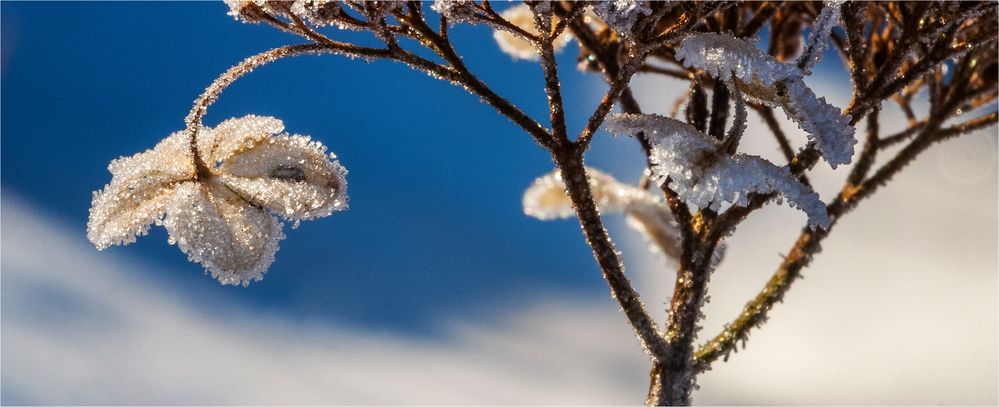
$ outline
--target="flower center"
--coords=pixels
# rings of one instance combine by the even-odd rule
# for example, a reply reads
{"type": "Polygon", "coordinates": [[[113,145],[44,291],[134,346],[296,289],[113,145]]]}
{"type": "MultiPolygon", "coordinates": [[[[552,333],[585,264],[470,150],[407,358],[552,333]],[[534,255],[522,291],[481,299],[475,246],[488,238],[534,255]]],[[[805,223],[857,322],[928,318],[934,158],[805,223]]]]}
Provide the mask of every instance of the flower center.
{"type": "Polygon", "coordinates": [[[269,172],[269,176],[276,179],[287,180],[298,182],[306,181],[306,177],[304,171],[300,167],[282,164],[275,167],[269,172]]]}

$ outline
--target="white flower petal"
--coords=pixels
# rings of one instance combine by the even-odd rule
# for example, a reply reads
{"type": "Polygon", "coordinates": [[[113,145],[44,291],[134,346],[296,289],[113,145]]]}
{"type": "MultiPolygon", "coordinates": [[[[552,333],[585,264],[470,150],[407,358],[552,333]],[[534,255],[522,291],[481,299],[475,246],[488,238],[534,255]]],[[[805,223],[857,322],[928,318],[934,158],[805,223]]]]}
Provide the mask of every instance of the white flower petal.
{"type": "Polygon", "coordinates": [[[680,259],[682,256],[681,239],[678,228],[671,214],[664,204],[655,205],[641,205],[633,207],[628,211],[627,224],[637,231],[651,243],[650,248],[653,252],[657,252],[674,259],[680,259]]]}
{"type": "Polygon", "coordinates": [[[713,33],[700,33],[687,36],[681,42],[676,52],[677,59],[682,60],[685,67],[704,70],[715,78],[725,80],[733,75],[741,82],[749,84],[756,83],[766,86],[772,86],[778,81],[794,77],[800,77],[801,73],[797,68],[791,65],[782,64],[749,42],[728,35],[713,33]]]}
{"type": "MultiPolygon", "coordinates": [[[[593,198],[602,214],[623,213],[628,214],[628,224],[640,232],[653,243],[654,248],[668,256],[678,259],[680,254],[679,233],[671,214],[665,206],[653,195],[646,191],[620,182],[607,174],[592,168],[587,168],[593,198]]],[[[562,180],[560,170],[556,170],[539,178],[524,192],[523,203],[525,214],[543,220],[574,217],[574,211],[562,180]]]]}
{"type": "Polygon", "coordinates": [[[672,181],[669,185],[684,201],[700,208],[710,207],[717,210],[724,201],[740,206],[748,205],[748,193],[776,193],[787,199],[791,204],[807,214],[809,223],[813,227],[828,228],[830,221],[824,203],[820,200],[818,194],[791,175],[788,167],[779,167],[762,158],[743,154],[728,155],[722,151],[718,141],[687,124],[670,118],[656,115],[620,114],[609,118],[606,127],[610,132],[617,134],[633,134],[643,131],[652,143],[651,160],[653,164],[652,171],[661,183],[668,178],[672,181]]]}
{"type": "Polygon", "coordinates": [[[276,118],[265,116],[248,115],[240,118],[232,118],[224,121],[214,128],[204,128],[198,134],[198,151],[206,165],[213,167],[235,154],[253,147],[262,141],[280,133],[284,130],[283,122],[276,118]]]}
{"type": "MultiPolygon", "coordinates": [[[[535,60],[539,59],[539,51],[532,42],[512,32],[504,30],[496,30],[493,35],[498,45],[502,51],[512,56],[516,59],[535,60]]],[[[540,31],[536,28],[533,13],[527,4],[521,4],[509,8],[502,12],[501,16],[519,28],[533,35],[540,35],[540,31]]],[[[552,42],[556,51],[562,48],[572,39],[567,29],[552,42]]]]}
{"type": "Polygon", "coordinates": [[[278,242],[284,238],[281,223],[263,210],[252,206],[217,182],[198,183],[189,181],[178,186],[167,202],[166,216],[163,223],[169,234],[172,243],[176,243],[181,250],[188,255],[189,260],[202,264],[210,274],[224,284],[247,284],[252,281],[259,281],[270,265],[278,248],[278,242]]]}
{"type": "MultiPolygon", "coordinates": [[[[523,205],[525,214],[543,220],[574,217],[574,212],[570,199],[566,192],[560,172],[557,168],[552,172],[536,179],[526,191],[523,197],[523,205]]],[[[611,176],[598,170],[589,167],[586,169],[589,179],[593,198],[599,209],[604,214],[625,212],[629,207],[651,204],[656,204],[657,199],[647,192],[628,185],[622,184],[611,176]]]]}
{"type": "Polygon", "coordinates": [[[840,109],[826,102],[824,97],[820,99],[800,78],[786,82],[786,98],[781,102],[787,117],[797,122],[800,128],[805,131],[809,140],[815,142],[815,147],[834,170],[840,164],[850,164],[854,152],[854,147],[857,142],[855,135],[855,128],[850,124],[851,118],[843,114],[840,109]]]}
{"type": "Polygon", "coordinates": [[[136,236],[145,235],[152,223],[163,216],[165,202],[173,188],[173,184],[185,180],[193,179],[195,171],[188,141],[183,132],[175,132],[152,149],[129,157],[122,157],[111,162],[108,169],[112,174],[112,181],[101,190],[94,193],[87,228],[88,239],[100,250],[109,246],[129,244],[135,241],[136,236]]]}
{"type": "Polygon", "coordinates": [[[256,146],[232,156],[224,161],[219,168],[220,177],[223,183],[254,204],[267,208],[283,218],[294,220],[303,220],[326,216],[335,211],[347,209],[346,178],[347,171],[331,155],[327,155],[325,146],[306,137],[297,135],[272,137],[260,142],[256,146]]]}
{"type": "MultiPolygon", "coordinates": [[[[792,64],[783,64],[747,42],[728,35],[709,33],[689,35],[682,42],[676,54],[685,66],[704,70],[716,78],[726,82],[732,82],[751,99],[770,105],[780,105],[789,118],[797,122],[799,126],[815,144],[822,157],[834,168],[840,164],[851,163],[856,141],[854,128],[850,123],[850,117],[843,115],[840,109],[827,103],[824,98],[818,98],[802,79],[804,73],[792,64]]],[[[828,37],[828,32],[835,23],[838,14],[836,6],[827,6],[817,22],[817,29],[825,30],[810,37],[808,46],[817,47],[817,58],[821,58],[822,47],[817,45],[819,40],[828,37]]],[[[809,67],[817,61],[813,60],[805,67],[809,67]]]]}

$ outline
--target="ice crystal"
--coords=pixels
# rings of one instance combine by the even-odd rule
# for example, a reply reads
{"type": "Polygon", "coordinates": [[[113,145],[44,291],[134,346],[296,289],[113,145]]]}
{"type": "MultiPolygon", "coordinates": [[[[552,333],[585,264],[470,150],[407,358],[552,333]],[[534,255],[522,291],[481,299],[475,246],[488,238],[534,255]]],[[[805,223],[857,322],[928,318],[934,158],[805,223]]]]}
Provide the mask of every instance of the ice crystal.
{"type": "Polygon", "coordinates": [[[470,0],[434,0],[431,6],[431,9],[447,18],[451,24],[462,22],[469,22],[475,20],[475,13],[474,2],[470,0]]]}
{"type": "Polygon", "coordinates": [[[653,11],[643,2],[632,0],[606,0],[594,2],[592,8],[593,12],[612,28],[616,32],[621,35],[627,37],[631,35],[632,30],[639,18],[643,15],[649,15],[653,11]]]}
{"type": "MultiPolygon", "coordinates": [[[[537,60],[539,56],[538,50],[534,43],[518,34],[497,27],[493,35],[501,50],[517,59],[532,60],[537,60]]],[[[501,16],[517,27],[533,35],[541,35],[535,24],[534,14],[528,5],[521,4],[502,11],[501,16]]],[[[572,39],[567,29],[553,41],[553,47],[557,50],[563,47],[572,39]]]]}
{"type": "Polygon", "coordinates": [[[149,151],[115,160],[109,166],[113,181],[95,194],[88,224],[88,238],[99,249],[132,243],[137,236],[146,234],[153,223],[162,224],[167,230],[171,240],[193,261],[201,264],[223,284],[247,284],[260,279],[272,262],[280,240],[284,238],[283,225],[275,216],[296,221],[326,216],[334,211],[346,209],[346,171],[322,145],[303,136],[284,134],[282,122],[274,118],[249,115],[241,118],[227,120],[213,128],[201,127],[196,134],[197,153],[205,167],[199,171],[187,132],[176,132],[149,151]]]}
{"type": "Polygon", "coordinates": [[[819,98],[814,93],[801,79],[788,81],[784,87],[786,91],[781,99],[781,104],[787,116],[798,123],[799,127],[806,132],[808,138],[815,143],[816,148],[833,169],[840,164],[850,164],[854,151],[854,147],[857,142],[854,136],[856,130],[850,123],[850,117],[842,114],[840,109],[826,102],[825,97],[819,98]]]}
{"type": "Polygon", "coordinates": [[[830,222],[825,206],[816,193],[791,175],[788,167],[780,167],[760,157],[743,154],[730,155],[724,152],[719,141],[703,133],[686,123],[658,115],[620,114],[609,118],[606,126],[607,130],[615,134],[634,134],[643,131],[652,143],[651,159],[653,174],[659,182],[665,182],[668,176],[670,182],[669,187],[675,191],[682,200],[699,208],[720,209],[721,203],[728,202],[738,206],[747,206],[749,193],[776,193],[807,214],[809,225],[813,227],[827,228],[830,222]]]}
{"type": "Polygon", "coordinates": [[[822,10],[813,23],[813,30],[809,36],[805,46],[805,50],[799,58],[797,64],[806,76],[811,74],[811,68],[822,59],[832,28],[839,22],[840,14],[840,6],[839,2],[827,2],[822,10]]]}
{"type": "Polygon", "coordinates": [[[744,84],[757,84],[768,87],[772,86],[778,81],[801,75],[800,71],[792,65],[783,64],[754,46],[751,42],[723,34],[709,33],[700,33],[685,37],[676,51],[676,57],[683,62],[684,67],[703,70],[714,77],[725,81],[733,76],[744,84]]]}
{"type": "MultiPolygon", "coordinates": [[[[608,174],[591,168],[586,168],[594,201],[602,214],[625,213],[628,217],[628,224],[654,243],[653,247],[660,249],[667,255],[678,259],[680,254],[679,233],[672,216],[659,199],[647,191],[621,183],[608,174]]],[[[571,218],[575,213],[567,193],[560,171],[556,170],[537,179],[524,193],[523,204],[525,214],[543,220],[571,218]]]]}
{"type": "MultiPolygon", "coordinates": [[[[752,99],[768,104],[781,106],[789,118],[795,121],[813,142],[824,159],[833,167],[851,162],[856,142],[854,127],[850,125],[850,119],[837,108],[827,103],[824,98],[818,98],[803,81],[803,72],[794,65],[781,63],[757,48],[751,43],[728,35],[711,33],[702,33],[689,36],[682,40],[676,54],[685,67],[703,70],[718,79],[738,88],[752,99]]],[[[835,22],[835,12],[828,12],[832,16],[819,17],[828,38],[828,31],[835,22]]]]}

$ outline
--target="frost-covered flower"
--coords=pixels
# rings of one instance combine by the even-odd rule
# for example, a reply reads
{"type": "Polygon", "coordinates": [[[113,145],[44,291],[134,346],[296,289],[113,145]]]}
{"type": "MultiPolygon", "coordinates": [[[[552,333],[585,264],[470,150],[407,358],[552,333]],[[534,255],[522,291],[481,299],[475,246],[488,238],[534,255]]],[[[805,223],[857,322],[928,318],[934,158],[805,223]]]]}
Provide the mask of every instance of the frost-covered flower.
{"type": "Polygon", "coordinates": [[[717,210],[725,201],[741,207],[748,205],[748,193],[776,193],[807,214],[809,225],[813,227],[828,228],[830,221],[825,205],[813,190],[796,179],[787,167],[780,167],[760,157],[744,154],[728,155],[718,140],[699,131],[689,124],[658,115],[634,114],[618,114],[608,118],[606,129],[612,133],[632,135],[643,131],[652,143],[650,155],[653,174],[659,182],[665,182],[668,176],[670,180],[669,187],[674,190],[681,199],[700,208],[710,207],[717,210]]]}
{"type": "MultiPolygon", "coordinates": [[[[502,51],[512,56],[516,59],[535,60],[539,58],[538,50],[532,42],[510,31],[497,29],[494,33],[494,38],[502,51]]],[[[533,35],[540,35],[540,31],[536,28],[533,11],[525,3],[509,8],[501,13],[502,17],[519,28],[533,35]]],[[[567,29],[552,42],[556,51],[565,46],[572,39],[567,29]]]]}
{"type": "Polygon", "coordinates": [[[108,166],[113,180],[103,189],[94,193],[88,226],[88,238],[99,249],[133,243],[137,236],[145,235],[153,223],[165,226],[170,238],[193,261],[201,264],[223,284],[244,284],[259,280],[273,261],[280,240],[284,239],[283,224],[278,217],[295,222],[326,216],[347,207],[345,170],[322,144],[307,137],[283,133],[283,123],[276,118],[250,115],[225,121],[214,128],[202,127],[197,133],[196,152],[204,164],[200,172],[187,135],[184,131],[174,133],[149,150],[132,156],[116,159],[108,166]]]}
{"type": "MultiPolygon", "coordinates": [[[[673,258],[679,258],[681,253],[679,233],[671,214],[657,197],[646,191],[620,182],[607,174],[591,168],[587,168],[593,199],[602,214],[625,213],[628,217],[628,224],[654,243],[652,247],[673,258]]],[[[574,211],[559,170],[556,170],[535,180],[523,195],[523,205],[525,214],[542,220],[561,219],[573,217],[574,211]]]]}
{"type": "MultiPolygon", "coordinates": [[[[820,53],[815,56],[802,55],[810,60],[803,64],[807,70],[803,71],[794,64],[784,64],[757,48],[753,43],[724,34],[708,33],[693,34],[684,38],[676,52],[677,57],[685,67],[703,70],[714,77],[738,88],[747,96],[764,104],[781,106],[788,117],[797,123],[831,167],[851,163],[856,142],[855,129],[850,123],[850,117],[843,114],[841,110],[815,95],[803,80],[808,68],[820,58],[823,47],[816,44],[824,41],[836,17],[822,15],[818,20],[824,33],[812,34],[807,46],[820,53]]],[[[836,8],[827,6],[826,10],[836,8]]]]}

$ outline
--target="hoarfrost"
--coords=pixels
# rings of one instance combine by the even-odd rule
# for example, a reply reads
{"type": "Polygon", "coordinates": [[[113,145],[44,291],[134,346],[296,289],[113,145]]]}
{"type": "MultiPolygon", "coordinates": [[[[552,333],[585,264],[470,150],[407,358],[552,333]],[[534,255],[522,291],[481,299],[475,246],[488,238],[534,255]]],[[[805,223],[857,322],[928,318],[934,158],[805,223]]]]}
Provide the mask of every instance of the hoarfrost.
{"type": "Polygon", "coordinates": [[[653,11],[643,2],[632,0],[607,0],[593,2],[592,11],[611,27],[617,33],[625,37],[629,37],[637,21],[642,15],[649,15],[653,11]]]}
{"type": "Polygon", "coordinates": [[[193,261],[202,264],[210,274],[224,284],[246,284],[260,279],[273,261],[280,240],[284,238],[283,225],[274,215],[295,221],[325,216],[347,207],[345,170],[321,144],[303,136],[283,134],[283,123],[275,118],[250,115],[242,118],[227,120],[215,128],[201,127],[196,137],[197,154],[206,163],[200,176],[187,132],[176,132],[149,151],[114,160],[109,167],[113,179],[105,188],[94,193],[87,234],[98,249],[133,243],[137,236],[145,235],[152,224],[162,224],[168,231],[171,243],[175,243],[193,261]]]}
{"type": "Polygon", "coordinates": [[[840,16],[840,2],[826,2],[822,10],[813,23],[813,30],[809,36],[803,51],[798,60],[797,65],[805,75],[810,75],[812,67],[821,60],[825,51],[832,28],[839,22],[840,16]]]}
{"type": "Polygon", "coordinates": [[[644,132],[652,143],[651,159],[653,174],[659,182],[665,182],[669,177],[671,187],[683,201],[701,208],[720,209],[721,203],[728,202],[738,206],[748,206],[750,193],[775,193],[783,197],[793,206],[806,213],[810,227],[828,228],[830,221],[824,204],[819,198],[818,194],[792,176],[788,167],[780,167],[760,157],[743,154],[730,155],[724,152],[721,143],[686,123],[658,115],[620,114],[609,117],[605,127],[613,134],[632,134],[644,132]]]}
{"type": "Polygon", "coordinates": [[[447,18],[450,24],[465,22],[470,22],[476,20],[475,13],[474,2],[470,0],[434,0],[431,9],[447,18]]]}
{"type": "Polygon", "coordinates": [[[786,96],[782,102],[783,109],[788,117],[798,123],[799,127],[806,132],[809,139],[814,142],[818,150],[834,170],[840,164],[850,164],[854,151],[854,147],[857,142],[854,136],[856,130],[850,123],[850,117],[842,114],[840,109],[826,102],[824,97],[820,98],[800,80],[793,80],[786,83],[786,96]]]}
{"type": "MultiPolygon", "coordinates": [[[[788,116],[798,124],[832,168],[851,162],[856,142],[854,127],[850,125],[850,117],[845,115],[837,108],[827,103],[824,98],[818,98],[803,81],[804,73],[792,64],[783,64],[755,47],[752,43],[727,35],[711,33],[702,33],[688,36],[682,40],[676,54],[685,67],[703,70],[718,79],[737,87],[752,99],[768,104],[781,106],[788,116]]],[[[820,16],[817,22],[825,32],[824,36],[819,33],[810,37],[809,44],[820,49],[824,46],[813,45],[827,40],[828,32],[837,20],[838,11],[830,11],[820,16]]],[[[825,10],[839,10],[835,7],[827,6],[825,10]]],[[[806,67],[811,67],[816,61],[810,60],[806,67]]],[[[821,52],[816,56],[821,59],[821,52]]]]}
{"type": "Polygon", "coordinates": [[[683,66],[703,70],[716,78],[726,81],[733,75],[742,83],[772,86],[778,81],[800,76],[801,72],[795,66],[783,64],[754,46],[751,42],[727,35],[714,33],[700,33],[685,37],[676,51],[676,58],[683,61],[683,66]]]}

